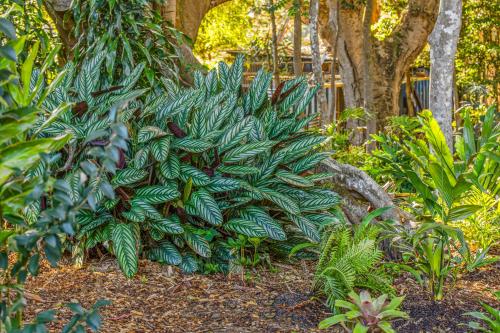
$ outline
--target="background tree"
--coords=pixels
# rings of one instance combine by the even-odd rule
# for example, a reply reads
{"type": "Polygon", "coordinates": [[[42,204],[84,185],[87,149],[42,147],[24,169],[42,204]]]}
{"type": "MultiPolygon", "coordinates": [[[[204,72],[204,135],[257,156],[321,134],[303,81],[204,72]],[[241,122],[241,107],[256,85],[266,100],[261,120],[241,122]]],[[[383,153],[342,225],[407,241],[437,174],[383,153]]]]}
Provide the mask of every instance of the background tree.
{"type": "Polygon", "coordinates": [[[497,1],[481,0],[464,0],[463,4],[462,27],[458,47],[456,62],[456,82],[460,91],[460,97],[469,100],[476,100],[476,95],[484,100],[488,96],[500,106],[500,77],[499,73],[500,61],[500,31],[498,27],[500,26],[500,3],[497,1]]]}
{"type": "Polygon", "coordinates": [[[364,50],[363,33],[363,14],[366,6],[358,1],[348,0],[328,0],[323,2],[320,18],[323,38],[328,41],[332,41],[332,34],[338,33],[338,57],[340,64],[340,72],[344,85],[344,95],[347,107],[359,107],[364,105],[364,99],[368,97],[373,113],[376,117],[378,130],[383,127],[387,118],[399,114],[399,99],[401,88],[401,83],[405,72],[412,64],[424,47],[437,17],[439,6],[439,0],[409,0],[398,21],[385,38],[377,38],[376,31],[371,30],[370,39],[370,46],[368,50],[364,50]],[[370,89],[369,96],[365,96],[363,89],[363,49],[370,58],[368,71],[374,83],[370,89]],[[338,1],[340,6],[338,27],[329,24],[329,11],[337,6],[338,1]]]}
{"type": "Polygon", "coordinates": [[[293,12],[294,18],[294,28],[293,43],[294,55],[293,59],[294,73],[297,76],[302,75],[302,71],[303,67],[302,62],[302,16],[301,18],[302,11],[302,0],[294,0],[294,8],[293,6],[294,14],[293,12]]]}
{"type": "Polygon", "coordinates": [[[277,8],[276,8],[273,0],[268,0],[268,11],[270,16],[271,28],[271,41],[272,61],[274,84],[275,90],[279,86],[280,82],[279,69],[278,44],[278,38],[275,12],[277,8]]]}
{"type": "Polygon", "coordinates": [[[325,125],[331,122],[327,114],[327,103],[325,90],[323,89],[324,85],[320,47],[319,36],[319,0],[310,0],[310,29],[311,51],[314,80],[314,83],[320,87],[318,91],[318,111],[321,116],[321,124],[325,125]]]}
{"type": "Polygon", "coordinates": [[[447,144],[451,151],[453,150],[453,135],[452,124],[453,102],[453,89],[454,63],[460,31],[461,24],[462,4],[462,0],[441,0],[438,18],[433,31],[429,37],[431,66],[430,77],[430,108],[439,125],[445,136],[447,144]]]}

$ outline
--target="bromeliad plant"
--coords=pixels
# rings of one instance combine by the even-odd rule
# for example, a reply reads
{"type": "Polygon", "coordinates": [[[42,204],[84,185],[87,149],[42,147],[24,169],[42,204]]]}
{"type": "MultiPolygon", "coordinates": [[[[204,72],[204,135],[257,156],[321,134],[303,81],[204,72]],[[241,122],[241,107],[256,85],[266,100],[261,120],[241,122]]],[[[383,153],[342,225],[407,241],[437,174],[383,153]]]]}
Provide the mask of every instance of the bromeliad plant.
{"type": "MultiPolygon", "coordinates": [[[[128,106],[118,117],[128,123],[131,139],[126,153],[120,153],[121,164],[115,175],[103,173],[95,185],[95,206],[93,210],[82,210],[78,217],[81,228],[75,254],[102,244],[114,252],[126,276],[132,276],[136,273],[140,254],[171,265],[179,265],[184,271],[193,272],[199,269],[200,258],[221,270],[228,270],[228,263],[236,261],[239,255],[227,241],[240,235],[261,239],[261,244],[279,241],[302,242],[306,239],[319,242],[318,225],[335,220],[326,210],[340,202],[335,192],[314,185],[326,175],[312,173],[313,168],[329,154],[316,152],[315,148],[326,140],[323,136],[302,130],[316,115],[304,116],[303,112],[317,89],[309,89],[304,79],[300,78],[283,83],[270,100],[267,95],[272,75],[260,71],[246,93],[242,90],[243,58],[238,58],[231,68],[223,63],[205,76],[196,72],[194,88],[181,89],[168,80],[163,80],[165,91],[151,91],[139,101],[133,99],[146,92],[132,89],[142,70],[140,65],[127,79],[112,87],[99,77],[102,54],[86,61],[75,80],[69,80],[48,98],[59,103],[71,98],[78,106],[68,117],[56,122],[44,132],[48,135],[67,130],[76,134],[76,139],[68,149],[66,166],[74,164],[103,142],[94,135],[108,126],[102,119],[106,105],[125,98],[131,100],[128,106]]],[[[69,180],[73,179],[72,170],[65,168],[69,180]]]]}
{"type": "Polygon", "coordinates": [[[327,329],[334,325],[340,325],[344,328],[346,332],[352,333],[377,332],[393,333],[397,332],[392,328],[391,322],[396,319],[405,319],[409,316],[404,312],[398,309],[405,297],[394,297],[391,301],[387,301],[388,296],[384,294],[374,300],[367,291],[362,291],[359,295],[352,291],[349,294],[350,301],[342,300],[335,301],[335,307],[348,310],[347,312],[335,315],[320,322],[319,329],[327,329]]]}

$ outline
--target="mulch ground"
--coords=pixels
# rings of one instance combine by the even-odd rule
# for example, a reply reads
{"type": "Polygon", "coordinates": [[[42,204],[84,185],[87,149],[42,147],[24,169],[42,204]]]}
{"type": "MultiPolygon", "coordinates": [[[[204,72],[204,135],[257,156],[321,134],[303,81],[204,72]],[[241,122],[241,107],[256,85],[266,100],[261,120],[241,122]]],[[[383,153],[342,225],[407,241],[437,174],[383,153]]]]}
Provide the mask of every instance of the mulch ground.
{"type": "MultiPolygon", "coordinates": [[[[301,262],[291,265],[275,264],[274,269],[259,269],[248,271],[246,275],[183,275],[175,269],[146,261],[141,261],[139,274],[131,280],[124,278],[113,259],[89,263],[84,269],[76,269],[69,265],[53,269],[45,268],[36,279],[29,281],[26,288],[32,295],[28,302],[26,318],[30,319],[38,312],[51,308],[58,308],[58,320],[51,328],[51,332],[58,332],[71,313],[63,304],[77,301],[89,308],[97,299],[108,299],[113,303],[102,310],[103,320],[102,332],[119,333],[166,332],[318,332],[317,323],[329,315],[329,310],[311,291],[313,268],[312,263],[301,262]]],[[[395,323],[399,332],[466,332],[465,328],[459,324],[465,322],[462,313],[480,308],[479,299],[497,305],[490,292],[498,287],[500,279],[500,267],[497,265],[463,277],[450,287],[443,302],[439,304],[430,301],[428,295],[410,278],[402,277],[395,280],[398,292],[407,294],[403,309],[413,317],[408,321],[395,323]]]]}

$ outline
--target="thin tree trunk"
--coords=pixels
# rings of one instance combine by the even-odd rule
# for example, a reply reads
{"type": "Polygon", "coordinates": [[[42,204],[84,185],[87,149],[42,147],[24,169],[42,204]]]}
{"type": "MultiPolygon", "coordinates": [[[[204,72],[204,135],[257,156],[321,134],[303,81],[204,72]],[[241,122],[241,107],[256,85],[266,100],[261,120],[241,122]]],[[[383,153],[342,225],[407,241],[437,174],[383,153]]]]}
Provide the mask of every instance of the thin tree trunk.
{"type": "Polygon", "coordinates": [[[310,28],[311,44],[312,64],[315,84],[320,87],[318,94],[318,108],[320,113],[321,125],[325,125],[328,122],[326,94],[324,88],[324,87],[321,58],[318,29],[319,0],[310,0],[310,28]]]}
{"type": "Polygon", "coordinates": [[[273,71],[274,77],[274,85],[276,89],[280,85],[279,69],[278,46],[277,30],[274,4],[274,0],[269,0],[268,4],[271,22],[272,34],[272,39],[271,37],[272,46],[271,44],[272,50],[273,71]]]}
{"type": "MultiPolygon", "coordinates": [[[[377,115],[375,114],[376,110],[374,108],[373,84],[372,65],[372,58],[371,54],[372,46],[372,38],[371,29],[372,17],[374,9],[374,0],[366,0],[366,4],[363,19],[363,40],[362,63],[363,83],[364,107],[365,111],[369,116],[367,120],[367,128],[366,139],[368,139],[370,134],[375,134],[377,130],[377,115]]],[[[368,149],[375,148],[373,145],[368,149]]]]}
{"type": "Polygon", "coordinates": [[[406,97],[408,112],[408,116],[410,117],[414,117],[415,115],[414,104],[413,106],[412,95],[411,76],[409,71],[406,71],[405,75],[405,79],[406,83],[405,86],[406,97]]]}
{"type": "MultiPolygon", "coordinates": [[[[331,80],[331,107],[330,111],[333,123],[336,124],[337,122],[337,100],[336,77],[336,65],[337,51],[339,35],[338,31],[339,23],[339,7],[340,3],[338,1],[335,5],[335,8],[332,8],[330,12],[330,24],[335,28],[331,29],[334,31],[334,37],[332,40],[332,57],[331,80]]],[[[336,126],[333,127],[336,129],[336,126]]]]}
{"type": "Polygon", "coordinates": [[[430,108],[441,128],[451,151],[453,149],[452,114],[453,114],[453,84],[454,62],[461,25],[462,0],[441,0],[439,12],[436,24],[433,31],[429,37],[431,66],[430,79],[430,108]]]}
{"type": "Polygon", "coordinates": [[[301,19],[302,5],[302,0],[295,0],[294,3],[295,8],[294,23],[294,31],[293,40],[294,56],[293,60],[294,74],[298,76],[302,75],[303,70],[302,59],[302,23],[301,19]]]}

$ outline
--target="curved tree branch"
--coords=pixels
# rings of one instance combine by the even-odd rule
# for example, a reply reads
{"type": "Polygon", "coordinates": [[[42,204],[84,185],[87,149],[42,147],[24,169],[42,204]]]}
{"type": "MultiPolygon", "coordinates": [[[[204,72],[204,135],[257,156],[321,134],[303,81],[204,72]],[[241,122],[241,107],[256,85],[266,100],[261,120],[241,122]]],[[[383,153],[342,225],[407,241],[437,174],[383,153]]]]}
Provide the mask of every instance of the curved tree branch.
{"type": "Polygon", "coordinates": [[[339,163],[332,159],[328,159],[323,161],[320,167],[322,171],[331,173],[332,176],[330,180],[333,185],[335,190],[342,196],[344,202],[342,208],[351,223],[359,223],[371,210],[384,207],[395,207],[383,214],[382,218],[387,219],[391,219],[397,223],[402,223],[403,221],[414,220],[412,216],[406,212],[396,207],[391,197],[385,192],[383,188],[379,185],[365,172],[351,165],[339,163]]]}

